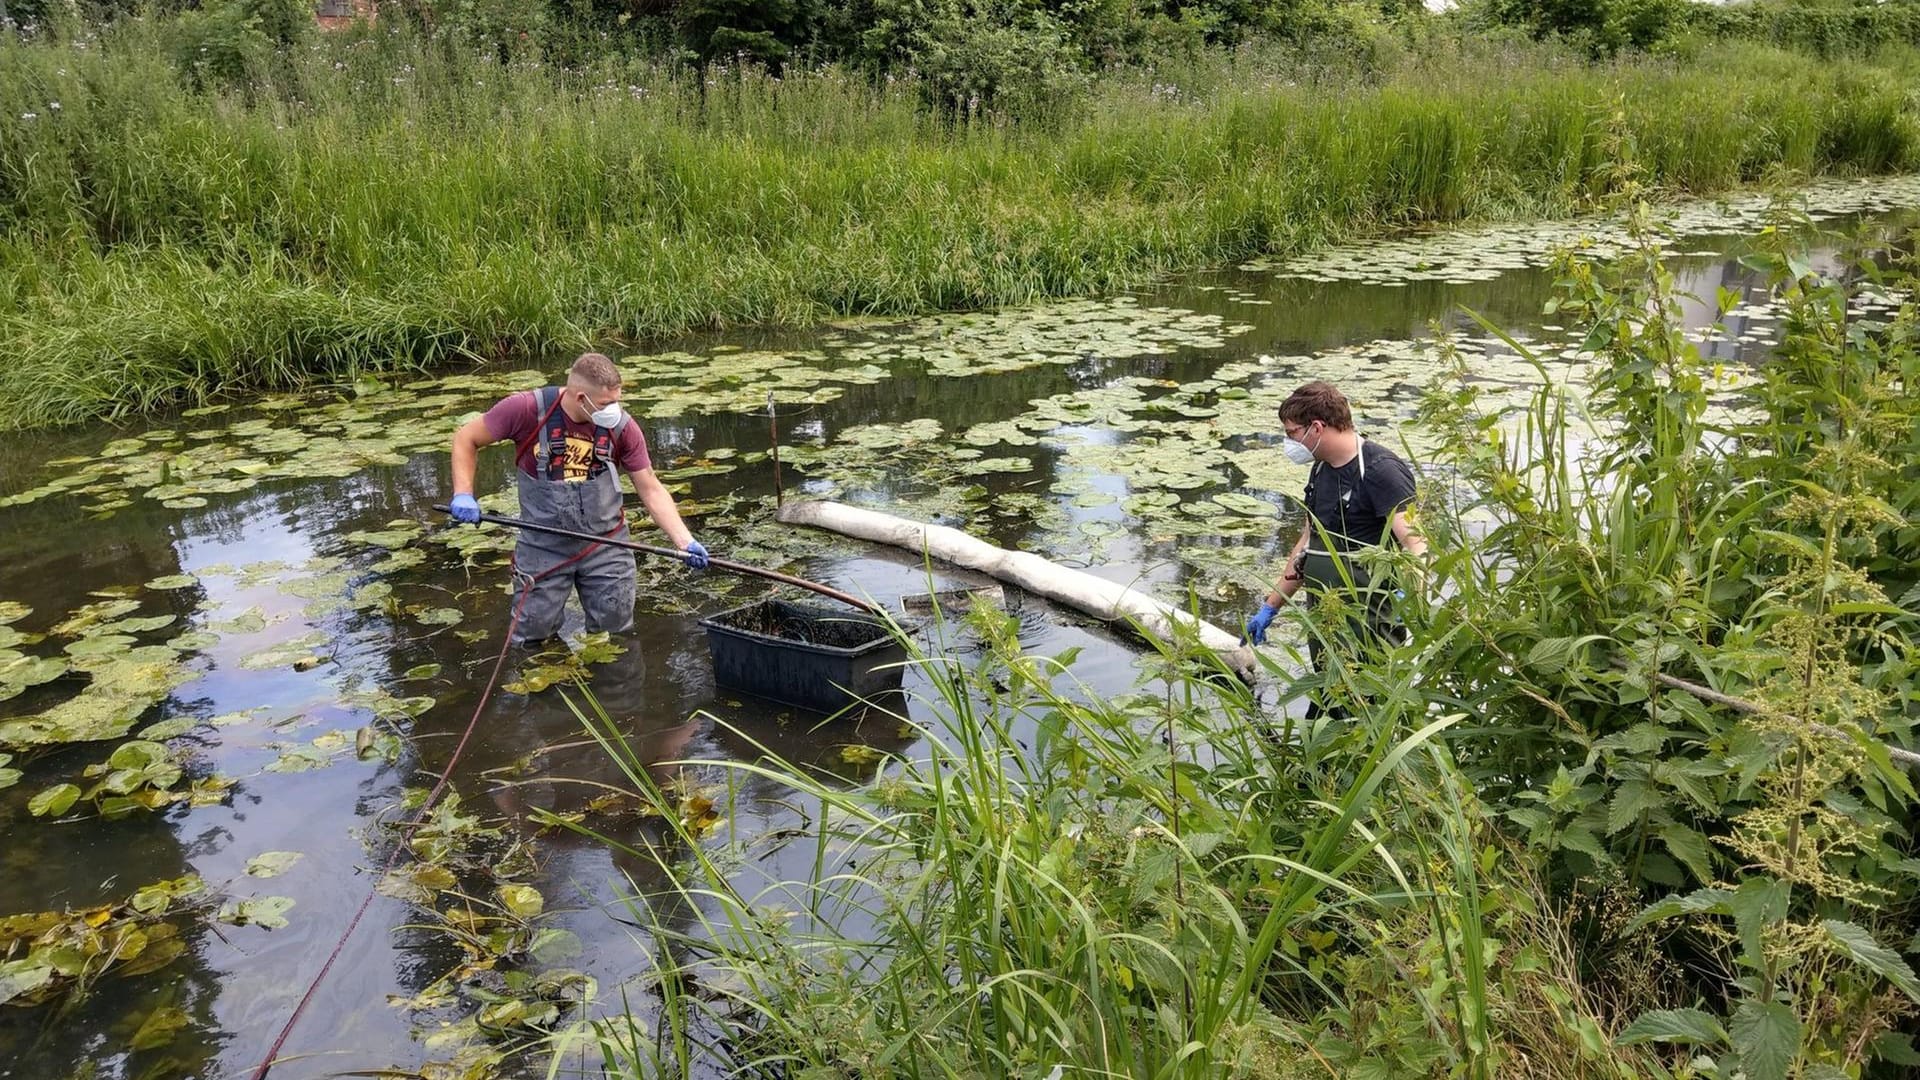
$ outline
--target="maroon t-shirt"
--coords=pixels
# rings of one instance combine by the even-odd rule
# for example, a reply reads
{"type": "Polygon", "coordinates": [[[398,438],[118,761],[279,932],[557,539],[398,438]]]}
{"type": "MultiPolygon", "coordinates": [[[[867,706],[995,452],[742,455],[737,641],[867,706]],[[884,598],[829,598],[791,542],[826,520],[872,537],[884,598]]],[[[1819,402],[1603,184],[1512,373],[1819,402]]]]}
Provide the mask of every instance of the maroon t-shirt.
{"type": "MultiPolygon", "coordinates": [[[[536,390],[510,394],[484,413],[483,421],[493,439],[528,445],[528,453],[518,454],[518,466],[528,476],[536,476],[534,451],[543,414],[538,407],[536,390]]],[[[556,406],[543,422],[562,428],[564,441],[554,440],[555,458],[550,479],[580,482],[597,478],[606,467],[594,450],[596,427],[590,422],[575,422],[563,408],[556,406]]],[[[638,425],[630,415],[615,435],[609,456],[628,472],[651,469],[650,454],[638,425]]]]}

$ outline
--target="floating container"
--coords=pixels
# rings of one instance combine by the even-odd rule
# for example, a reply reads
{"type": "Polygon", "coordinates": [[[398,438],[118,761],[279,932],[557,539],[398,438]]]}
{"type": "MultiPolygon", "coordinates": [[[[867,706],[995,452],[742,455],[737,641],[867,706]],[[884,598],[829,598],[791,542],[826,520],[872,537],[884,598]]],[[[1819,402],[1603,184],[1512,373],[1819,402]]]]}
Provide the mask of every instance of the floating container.
{"type": "Polygon", "coordinates": [[[705,629],[718,686],[810,710],[831,714],[859,701],[899,693],[906,651],[883,621],[868,614],[781,600],[768,600],[725,611],[699,621],[705,629]]]}

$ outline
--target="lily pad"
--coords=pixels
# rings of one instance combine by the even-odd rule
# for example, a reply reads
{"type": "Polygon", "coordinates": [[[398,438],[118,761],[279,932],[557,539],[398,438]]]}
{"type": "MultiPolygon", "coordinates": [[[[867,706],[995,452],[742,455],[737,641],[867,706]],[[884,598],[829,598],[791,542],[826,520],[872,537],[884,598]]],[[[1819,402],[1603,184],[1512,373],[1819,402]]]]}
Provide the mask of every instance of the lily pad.
{"type": "Polygon", "coordinates": [[[155,578],[145,583],[148,589],[163,591],[177,590],[193,587],[199,583],[199,579],[189,574],[174,574],[155,578]]]}
{"type": "Polygon", "coordinates": [[[289,923],[284,914],[296,904],[292,898],[281,896],[268,896],[241,900],[229,900],[221,906],[215,917],[220,921],[239,926],[253,925],[269,930],[285,927],[289,923]]]}
{"type": "Polygon", "coordinates": [[[249,860],[244,871],[250,876],[261,878],[270,878],[282,874],[303,857],[303,853],[288,851],[268,851],[255,856],[249,860]]]}
{"type": "Polygon", "coordinates": [[[511,914],[520,919],[528,919],[539,915],[544,907],[544,899],[538,891],[530,886],[518,884],[510,884],[501,886],[499,893],[501,902],[511,914]]]}
{"type": "Polygon", "coordinates": [[[16,601],[0,601],[0,625],[10,625],[31,613],[32,607],[16,601]]]}
{"type": "Polygon", "coordinates": [[[57,817],[63,815],[75,805],[81,794],[80,788],[70,783],[62,783],[44,790],[32,797],[28,803],[29,812],[35,817],[57,817]]]}
{"type": "Polygon", "coordinates": [[[417,612],[414,616],[416,620],[425,625],[434,626],[453,626],[464,620],[465,616],[459,609],[448,607],[440,607],[417,612]]]}

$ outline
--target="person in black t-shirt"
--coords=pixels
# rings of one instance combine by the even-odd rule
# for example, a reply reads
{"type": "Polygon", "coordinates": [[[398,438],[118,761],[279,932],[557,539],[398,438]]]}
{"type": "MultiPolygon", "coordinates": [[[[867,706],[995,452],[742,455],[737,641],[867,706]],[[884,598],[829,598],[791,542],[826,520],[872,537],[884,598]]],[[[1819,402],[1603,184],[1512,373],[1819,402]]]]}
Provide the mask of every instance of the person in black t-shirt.
{"type": "MultiPolygon", "coordinates": [[[[1296,463],[1311,466],[1303,499],[1310,515],[1287,559],[1281,580],[1246,626],[1247,640],[1259,645],[1280,607],[1306,586],[1310,596],[1334,589],[1353,590],[1367,617],[1354,619],[1359,632],[1399,641],[1405,633],[1391,612],[1391,585],[1374,581],[1367,567],[1346,555],[1384,544],[1389,535],[1404,549],[1424,557],[1428,545],[1412,521],[1410,509],[1416,493],[1415,475],[1405,461],[1386,447],[1366,439],[1355,430],[1347,398],[1329,382],[1313,381],[1295,390],[1277,411],[1286,435],[1285,452],[1296,463]]],[[[1316,668],[1324,664],[1318,640],[1311,642],[1316,668]]]]}

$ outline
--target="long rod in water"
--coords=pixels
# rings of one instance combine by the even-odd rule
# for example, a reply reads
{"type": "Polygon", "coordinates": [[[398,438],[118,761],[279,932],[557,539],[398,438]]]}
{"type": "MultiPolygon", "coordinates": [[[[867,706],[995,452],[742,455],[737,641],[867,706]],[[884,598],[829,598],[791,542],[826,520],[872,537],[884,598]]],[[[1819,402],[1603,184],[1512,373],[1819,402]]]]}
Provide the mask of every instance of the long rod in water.
{"type": "Polygon", "coordinates": [[[773,467],[776,503],[776,511],[781,507],[783,500],[783,484],[781,474],[779,451],[780,450],[775,407],[775,399],[773,391],[769,390],[767,398],[767,409],[769,422],[771,457],[773,467]]]}
{"type": "MultiPolygon", "coordinates": [[[[478,519],[482,522],[565,537],[589,543],[595,543],[678,560],[684,562],[691,557],[678,550],[539,524],[518,518],[482,513],[478,519]]],[[[802,588],[852,606],[874,615],[884,617],[884,611],[876,605],[829,586],[770,570],[710,556],[710,567],[746,576],[760,578],[802,588]]],[[[435,505],[433,509],[443,513],[449,511],[446,505],[435,505]]]]}

